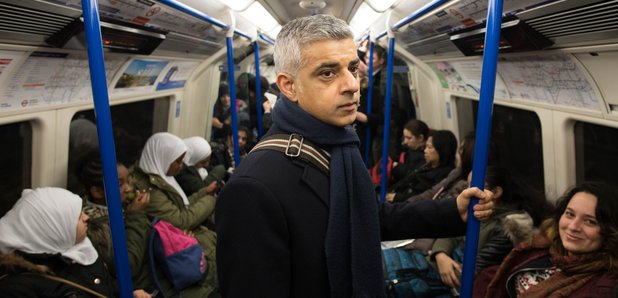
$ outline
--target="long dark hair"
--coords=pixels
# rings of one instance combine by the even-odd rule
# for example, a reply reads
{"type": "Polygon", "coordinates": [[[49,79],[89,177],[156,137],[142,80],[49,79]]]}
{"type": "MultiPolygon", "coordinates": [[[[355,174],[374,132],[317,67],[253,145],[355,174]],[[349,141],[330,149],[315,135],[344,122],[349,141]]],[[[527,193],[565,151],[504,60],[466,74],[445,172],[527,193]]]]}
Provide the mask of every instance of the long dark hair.
{"type": "Polygon", "coordinates": [[[439,166],[448,166],[455,167],[455,156],[457,149],[457,142],[456,138],[452,132],[448,130],[432,130],[429,135],[432,139],[433,146],[439,155],[439,166]]]}
{"type": "Polygon", "coordinates": [[[475,132],[470,132],[463,138],[461,146],[459,150],[461,173],[460,179],[467,180],[468,175],[472,171],[475,142],[475,132]]]}
{"type": "Polygon", "coordinates": [[[496,206],[525,211],[531,216],[534,222],[534,226],[539,226],[542,221],[550,215],[553,208],[550,203],[546,200],[544,193],[539,192],[528,186],[523,182],[521,178],[511,174],[507,168],[501,166],[491,165],[486,168],[485,182],[487,189],[494,190],[498,187],[502,187],[502,196],[496,202],[496,206]]]}
{"type": "Polygon", "coordinates": [[[600,251],[604,253],[603,261],[610,273],[618,277],[618,211],[618,189],[603,182],[585,182],[571,189],[557,201],[555,211],[552,217],[544,222],[541,226],[542,234],[550,241],[552,246],[556,247],[561,254],[566,255],[567,252],[563,245],[559,235],[559,223],[560,219],[564,213],[568,204],[575,194],[582,192],[594,195],[597,199],[597,204],[595,210],[595,215],[601,229],[600,233],[603,238],[603,244],[600,251]]]}
{"type": "Polygon", "coordinates": [[[424,141],[426,141],[429,135],[429,129],[428,125],[424,122],[420,120],[416,119],[413,119],[409,121],[404,125],[404,129],[405,129],[411,132],[414,136],[418,137],[422,136],[424,141]]]}

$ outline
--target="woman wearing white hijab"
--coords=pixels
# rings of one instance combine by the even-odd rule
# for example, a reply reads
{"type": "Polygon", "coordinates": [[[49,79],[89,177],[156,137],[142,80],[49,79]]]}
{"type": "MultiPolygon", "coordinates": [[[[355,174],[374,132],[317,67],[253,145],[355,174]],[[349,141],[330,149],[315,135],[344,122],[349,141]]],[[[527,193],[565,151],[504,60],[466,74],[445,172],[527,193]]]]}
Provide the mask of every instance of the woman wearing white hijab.
{"type": "Polygon", "coordinates": [[[206,190],[200,191],[188,197],[177,182],[174,176],[182,170],[184,157],[188,148],[181,139],[172,134],[164,132],[155,134],[147,140],[138,165],[133,174],[135,186],[139,189],[152,189],[150,195],[150,203],[146,211],[150,215],[169,222],[182,229],[189,230],[199,226],[214,210],[215,198],[207,194],[206,190]]]}
{"type": "Polygon", "coordinates": [[[214,194],[219,187],[218,181],[222,181],[225,176],[226,171],[223,166],[218,166],[208,170],[206,169],[209,165],[212,149],[208,142],[203,137],[195,136],[183,140],[188,149],[183,161],[185,165],[180,173],[174,177],[186,194],[193,194],[203,188],[210,194],[214,194]]]}
{"type": "Polygon", "coordinates": [[[105,296],[110,296],[114,293],[110,277],[91,242],[86,236],[88,216],[81,212],[82,198],[64,189],[47,187],[49,188],[28,189],[24,190],[21,197],[9,212],[0,219],[0,251],[2,255],[0,259],[0,272],[9,273],[0,279],[0,293],[13,297],[38,297],[44,293],[48,297],[70,297],[74,294],[78,297],[91,297],[85,288],[105,296]],[[79,284],[81,288],[50,278],[49,276],[61,278],[79,284]]]}
{"type": "Polygon", "coordinates": [[[195,236],[204,249],[209,268],[206,279],[212,289],[216,288],[216,234],[212,231],[201,225],[214,211],[216,199],[203,189],[187,197],[176,181],[174,177],[182,169],[183,161],[187,148],[183,141],[175,135],[165,132],[153,134],[147,141],[141,156],[138,167],[134,168],[132,175],[134,179],[133,183],[137,189],[150,189],[150,202],[145,211],[150,216],[164,220],[183,230],[190,230],[195,236]]]}

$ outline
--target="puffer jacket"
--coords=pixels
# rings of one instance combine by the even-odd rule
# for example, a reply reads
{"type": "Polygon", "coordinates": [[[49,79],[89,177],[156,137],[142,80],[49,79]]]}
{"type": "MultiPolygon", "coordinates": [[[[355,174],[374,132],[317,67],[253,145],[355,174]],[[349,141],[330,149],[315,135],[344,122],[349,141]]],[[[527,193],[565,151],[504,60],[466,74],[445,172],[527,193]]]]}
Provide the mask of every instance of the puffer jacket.
{"type": "Polygon", "coordinates": [[[150,192],[150,202],[145,212],[152,217],[157,217],[168,222],[181,229],[187,230],[191,230],[202,224],[214,211],[216,201],[215,197],[207,194],[205,188],[187,197],[191,207],[186,208],[180,194],[162,178],[155,174],[148,174],[142,171],[139,167],[134,167],[131,174],[134,179],[135,186],[141,190],[146,190],[150,192]]]}
{"type": "MultiPolygon", "coordinates": [[[[134,288],[151,290],[155,289],[155,284],[150,274],[150,260],[148,252],[149,239],[151,230],[151,222],[144,212],[127,212],[125,215],[127,244],[129,257],[129,263],[131,268],[133,284],[134,288]]],[[[173,289],[172,285],[163,275],[160,267],[156,267],[157,278],[166,297],[173,297],[178,294],[184,297],[192,298],[207,297],[216,289],[216,265],[213,258],[214,252],[211,247],[210,252],[204,251],[212,256],[208,258],[214,262],[207,262],[207,272],[201,281],[196,284],[185,289],[180,293],[173,289]]],[[[202,235],[204,231],[200,231],[202,235]]]]}
{"type": "Polygon", "coordinates": [[[205,283],[214,289],[218,284],[217,278],[216,255],[216,247],[217,237],[215,232],[202,225],[214,212],[216,200],[214,196],[208,195],[204,189],[201,190],[188,197],[190,204],[189,208],[185,207],[181,196],[177,193],[175,189],[157,175],[149,174],[144,173],[139,167],[135,167],[132,171],[132,175],[135,184],[138,189],[147,189],[150,193],[150,202],[145,211],[150,217],[157,217],[162,220],[166,221],[183,230],[190,230],[203,248],[208,264],[208,269],[205,283]]]}

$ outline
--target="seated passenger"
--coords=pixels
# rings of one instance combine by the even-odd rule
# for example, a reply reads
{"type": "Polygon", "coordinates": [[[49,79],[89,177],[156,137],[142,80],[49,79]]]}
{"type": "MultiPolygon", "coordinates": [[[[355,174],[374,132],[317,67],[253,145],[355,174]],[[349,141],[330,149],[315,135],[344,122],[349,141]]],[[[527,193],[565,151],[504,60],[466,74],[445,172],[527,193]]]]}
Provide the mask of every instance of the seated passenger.
{"type": "Polygon", "coordinates": [[[553,217],[541,223],[540,234],[522,243],[512,250],[496,271],[497,266],[488,268],[481,272],[475,281],[473,297],[616,297],[618,281],[618,202],[618,190],[606,184],[598,182],[585,182],[571,190],[557,202],[553,217]],[[487,278],[492,278],[487,287],[487,278]],[[480,278],[483,274],[485,279],[480,278]]]}
{"type": "MultiPolygon", "coordinates": [[[[83,196],[84,201],[82,211],[89,216],[88,227],[88,237],[92,242],[98,253],[100,258],[106,263],[111,274],[115,276],[115,264],[113,256],[113,249],[111,239],[111,234],[109,228],[109,221],[105,190],[104,189],[102,163],[96,151],[96,154],[91,154],[78,171],[82,185],[88,191],[83,196]]],[[[127,211],[139,211],[144,209],[146,205],[139,203],[145,200],[149,201],[149,194],[145,191],[134,190],[129,181],[129,173],[126,167],[122,163],[117,163],[119,189],[123,207],[127,211]],[[136,197],[131,200],[125,199],[129,193],[133,193],[136,197]]],[[[131,215],[124,214],[126,216],[131,217],[131,215]]]]}
{"type": "Polygon", "coordinates": [[[431,132],[427,141],[424,153],[426,163],[419,168],[410,172],[397,183],[390,187],[389,192],[385,198],[390,202],[401,202],[415,194],[419,194],[428,189],[446,177],[455,167],[455,156],[457,149],[457,142],[453,133],[447,130],[440,130],[431,132]]]}
{"type": "Polygon", "coordinates": [[[225,178],[225,168],[222,166],[213,167],[209,172],[206,168],[210,162],[212,150],[208,142],[202,137],[195,136],[183,140],[188,149],[187,153],[183,161],[185,164],[180,173],[175,176],[176,180],[186,194],[190,195],[197,192],[202,188],[206,188],[208,194],[214,194],[219,188],[218,182],[225,178]]]}
{"type": "Polygon", "coordinates": [[[151,189],[150,203],[146,211],[151,216],[156,216],[171,223],[177,227],[185,230],[197,227],[214,211],[215,197],[208,195],[206,188],[188,197],[187,197],[173,176],[182,170],[183,165],[182,161],[188,149],[181,139],[172,134],[164,132],[157,133],[150,137],[146,143],[138,165],[134,170],[132,174],[135,180],[135,185],[140,189],[151,189]]]}
{"type": "MultiPolygon", "coordinates": [[[[465,136],[461,142],[457,152],[456,167],[442,180],[430,188],[419,194],[414,195],[405,200],[408,202],[412,202],[422,200],[437,199],[437,200],[456,197],[468,186],[467,178],[472,169],[474,151],[475,137],[474,131],[465,136]]],[[[487,163],[491,165],[491,155],[487,163]]]]}
{"type": "Polygon", "coordinates": [[[202,225],[214,212],[216,199],[203,189],[187,197],[173,176],[179,173],[183,165],[182,161],[187,150],[186,146],[182,140],[173,134],[163,132],[154,134],[147,140],[138,165],[131,174],[134,179],[135,186],[139,189],[148,189],[150,193],[150,202],[145,211],[151,217],[157,217],[183,230],[188,230],[192,232],[204,249],[207,261],[211,264],[207,274],[207,280],[209,285],[216,285],[216,234],[202,225]]]}
{"type": "MultiPolygon", "coordinates": [[[[83,206],[82,211],[86,213],[90,218],[89,223],[98,218],[108,216],[108,211],[103,184],[103,180],[102,163],[99,157],[99,151],[91,151],[84,159],[82,163],[76,171],[80,179],[81,187],[86,191],[81,195],[83,200],[83,206]]],[[[128,177],[128,169],[118,161],[117,166],[120,189],[121,193],[124,191],[122,177],[128,177]]],[[[132,189],[127,190],[132,192],[132,189]]]]}
{"type": "MultiPolygon", "coordinates": [[[[230,174],[234,172],[235,164],[234,151],[234,147],[232,133],[231,129],[226,132],[226,136],[227,135],[225,144],[213,144],[213,151],[211,159],[211,164],[214,166],[223,165],[230,174]]],[[[239,153],[241,159],[245,157],[251,149],[247,147],[247,142],[250,138],[250,134],[249,129],[243,126],[238,126],[238,135],[239,153]]]]}
{"type": "MultiPolygon", "coordinates": [[[[117,166],[121,200],[124,211],[125,224],[129,262],[131,268],[133,287],[153,292],[157,287],[150,274],[149,261],[149,252],[150,246],[149,239],[151,231],[151,220],[144,211],[150,201],[148,190],[142,190],[134,189],[130,182],[128,170],[120,162],[117,166]]],[[[111,242],[111,236],[108,216],[90,219],[88,225],[88,235],[100,256],[105,260],[108,267],[113,268],[114,263],[111,242]]],[[[102,182],[103,178],[100,158],[96,158],[85,164],[86,171],[81,172],[90,174],[83,180],[92,182],[88,188],[90,197],[101,197],[105,202],[105,195],[102,182]],[[100,181],[97,185],[95,181],[100,181]]],[[[205,275],[201,282],[182,290],[182,297],[207,297],[215,288],[216,284],[209,285],[205,275]]],[[[165,297],[171,297],[178,294],[171,284],[165,277],[159,267],[156,267],[157,279],[165,297]]]]}
{"type": "MultiPolygon", "coordinates": [[[[488,219],[481,221],[480,228],[475,273],[487,267],[499,264],[514,246],[532,236],[534,227],[538,225],[544,218],[550,214],[550,207],[543,194],[537,194],[511,176],[506,168],[498,166],[488,166],[485,178],[485,188],[493,192],[495,205],[494,213],[488,219]]],[[[452,288],[459,288],[462,268],[461,264],[463,253],[464,237],[437,239],[432,248],[431,259],[435,261],[436,268],[439,272],[442,282],[452,288]]],[[[469,175],[468,184],[471,180],[472,174],[469,175]]]]}
{"type": "Polygon", "coordinates": [[[402,179],[408,173],[416,169],[425,164],[424,154],[425,144],[429,135],[429,128],[425,122],[415,119],[406,122],[403,131],[403,140],[402,144],[406,151],[402,152],[403,158],[403,162],[399,163],[394,163],[392,171],[392,182],[395,183],[402,179]]]}
{"type": "Polygon", "coordinates": [[[2,296],[11,297],[94,297],[94,293],[110,297],[114,295],[114,287],[110,276],[87,235],[87,226],[88,216],[82,212],[82,198],[64,189],[47,187],[48,188],[28,189],[24,190],[21,197],[9,212],[0,219],[0,251],[2,255],[0,261],[0,274],[5,276],[0,277],[0,292],[2,296]]]}

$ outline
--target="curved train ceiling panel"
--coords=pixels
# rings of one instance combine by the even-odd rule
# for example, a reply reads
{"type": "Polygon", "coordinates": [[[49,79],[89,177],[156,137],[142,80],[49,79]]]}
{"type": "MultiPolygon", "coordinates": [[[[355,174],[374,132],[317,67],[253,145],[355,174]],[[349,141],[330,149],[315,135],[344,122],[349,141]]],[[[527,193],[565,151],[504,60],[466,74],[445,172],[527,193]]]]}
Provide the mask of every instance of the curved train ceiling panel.
{"type": "MultiPolygon", "coordinates": [[[[99,0],[99,12],[101,16],[116,20],[153,28],[164,31],[170,31],[213,42],[218,43],[224,39],[225,33],[211,24],[192,16],[180,12],[174,9],[155,1],[145,0],[136,1],[134,0],[99,0]]],[[[49,2],[63,5],[81,10],[81,0],[46,0],[49,2]]]]}

